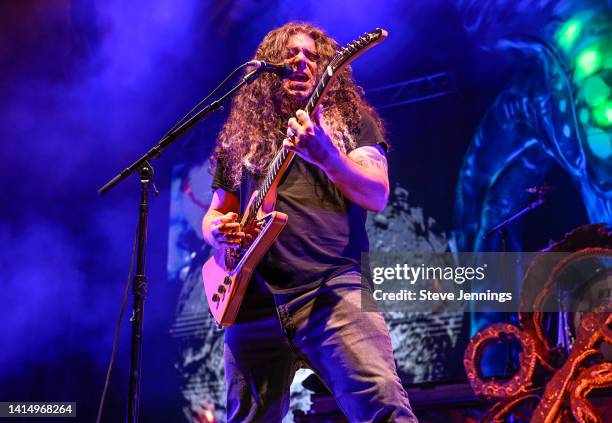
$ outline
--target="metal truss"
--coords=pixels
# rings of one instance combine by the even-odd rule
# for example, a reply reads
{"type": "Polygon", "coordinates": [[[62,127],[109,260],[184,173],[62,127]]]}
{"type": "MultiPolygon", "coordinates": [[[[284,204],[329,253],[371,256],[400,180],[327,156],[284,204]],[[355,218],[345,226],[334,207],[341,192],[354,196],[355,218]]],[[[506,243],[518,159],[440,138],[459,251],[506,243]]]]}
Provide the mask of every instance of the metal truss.
{"type": "Polygon", "coordinates": [[[457,88],[456,75],[454,71],[446,71],[434,74],[423,77],[366,90],[366,96],[375,109],[380,110],[398,107],[409,104],[423,101],[457,92],[457,88]]]}

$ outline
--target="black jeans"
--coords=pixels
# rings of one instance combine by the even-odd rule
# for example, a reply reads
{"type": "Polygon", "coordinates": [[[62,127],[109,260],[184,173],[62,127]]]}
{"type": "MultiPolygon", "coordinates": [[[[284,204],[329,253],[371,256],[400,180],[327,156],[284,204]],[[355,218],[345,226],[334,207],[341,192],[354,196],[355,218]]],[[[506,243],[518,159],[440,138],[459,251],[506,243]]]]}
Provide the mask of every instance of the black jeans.
{"type": "Polygon", "coordinates": [[[374,301],[369,291],[362,288],[360,273],[350,272],[334,278],[314,289],[296,294],[278,295],[250,290],[244,300],[237,323],[226,329],[224,358],[227,389],[227,422],[280,422],[289,409],[289,387],[296,371],[304,364],[314,370],[333,394],[340,408],[351,422],[416,422],[406,394],[397,375],[388,330],[381,313],[361,311],[361,301],[374,301]]]}

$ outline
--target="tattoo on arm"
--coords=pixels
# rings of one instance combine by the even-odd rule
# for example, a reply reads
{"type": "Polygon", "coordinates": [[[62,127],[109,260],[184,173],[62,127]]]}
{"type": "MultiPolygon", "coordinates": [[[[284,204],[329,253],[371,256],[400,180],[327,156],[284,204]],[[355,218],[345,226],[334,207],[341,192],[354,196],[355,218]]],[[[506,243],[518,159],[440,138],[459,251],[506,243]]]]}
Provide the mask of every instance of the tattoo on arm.
{"type": "Polygon", "coordinates": [[[380,170],[386,171],[387,167],[385,161],[380,159],[381,158],[361,158],[359,159],[358,159],[357,163],[365,167],[374,167],[380,170]]]}
{"type": "Polygon", "coordinates": [[[351,154],[353,161],[361,166],[368,168],[374,168],[380,171],[387,173],[387,161],[385,157],[376,147],[369,147],[362,147],[353,151],[353,153],[351,154]]]}

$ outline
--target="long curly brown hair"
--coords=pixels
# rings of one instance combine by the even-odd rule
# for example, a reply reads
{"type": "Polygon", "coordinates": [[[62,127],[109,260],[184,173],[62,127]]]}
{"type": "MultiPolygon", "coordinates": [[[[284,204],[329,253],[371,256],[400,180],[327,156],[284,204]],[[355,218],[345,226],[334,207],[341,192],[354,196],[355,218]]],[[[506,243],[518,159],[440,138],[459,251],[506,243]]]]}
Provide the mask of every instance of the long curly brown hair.
{"type": "MultiPolygon", "coordinates": [[[[219,134],[216,147],[210,159],[212,169],[220,159],[223,163],[226,181],[236,190],[239,186],[245,169],[256,175],[264,175],[269,164],[282,146],[282,141],[286,134],[287,122],[292,113],[304,106],[288,95],[282,87],[280,78],[275,75],[263,74],[252,83],[243,87],[233,100],[229,116],[219,134]]],[[[384,133],[384,128],[380,117],[364,99],[364,92],[353,80],[351,67],[347,66],[339,73],[322,101],[324,118],[331,131],[334,142],[341,151],[346,152],[356,147],[355,137],[359,132],[361,114],[365,112],[371,114],[380,130],[384,133]]],[[[286,47],[291,36],[301,33],[308,35],[315,41],[318,57],[316,78],[320,78],[323,71],[336,53],[339,44],[321,29],[307,23],[291,22],[269,32],[258,47],[254,59],[275,63],[282,62],[286,47]]]]}

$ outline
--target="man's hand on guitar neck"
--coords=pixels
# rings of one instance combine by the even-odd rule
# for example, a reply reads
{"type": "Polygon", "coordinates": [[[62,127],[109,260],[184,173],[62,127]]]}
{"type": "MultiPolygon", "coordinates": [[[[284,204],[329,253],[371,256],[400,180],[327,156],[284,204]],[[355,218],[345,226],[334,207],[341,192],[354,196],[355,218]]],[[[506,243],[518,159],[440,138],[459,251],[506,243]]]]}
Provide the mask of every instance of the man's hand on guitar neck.
{"type": "Polygon", "coordinates": [[[329,133],[330,131],[323,118],[322,107],[318,106],[315,113],[313,121],[304,110],[298,110],[295,117],[290,118],[288,122],[287,137],[283,143],[284,147],[296,153],[303,159],[320,167],[332,156],[338,154],[338,150],[333,141],[329,133]]]}
{"type": "Polygon", "coordinates": [[[389,186],[386,156],[380,146],[365,146],[354,149],[348,155],[341,152],[335,145],[329,133],[329,129],[324,121],[321,106],[318,106],[313,121],[304,110],[297,110],[295,118],[291,118],[288,123],[287,138],[283,142],[284,147],[294,152],[303,159],[320,167],[328,177],[349,200],[366,209],[374,211],[382,211],[386,206],[389,194],[389,186]]]}

